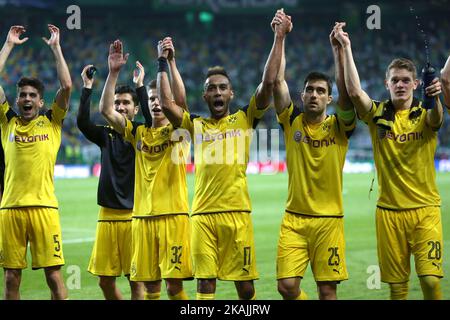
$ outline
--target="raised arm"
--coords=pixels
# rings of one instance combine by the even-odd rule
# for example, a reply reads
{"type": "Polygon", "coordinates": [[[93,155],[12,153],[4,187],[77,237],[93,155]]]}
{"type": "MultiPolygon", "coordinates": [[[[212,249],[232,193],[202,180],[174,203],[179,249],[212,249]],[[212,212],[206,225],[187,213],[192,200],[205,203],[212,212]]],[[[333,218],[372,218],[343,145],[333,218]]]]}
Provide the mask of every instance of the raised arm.
{"type": "Polygon", "coordinates": [[[170,81],[173,98],[176,104],[181,107],[185,110],[188,111],[185,86],[182,79],[177,67],[175,59],[175,50],[172,39],[173,38],[167,37],[162,41],[162,51],[167,50],[168,52],[167,60],[168,62],[170,73],[170,81]]]}
{"type": "Polygon", "coordinates": [[[88,65],[84,67],[81,75],[83,82],[83,86],[80,99],[80,104],[77,115],[77,125],[80,130],[87,139],[93,142],[98,145],[100,145],[102,141],[102,131],[101,127],[97,126],[91,121],[90,116],[90,104],[92,91],[92,87],[94,79],[90,79],[87,75],[87,70],[93,65],[88,65]]]}
{"type": "MultiPolygon", "coordinates": [[[[280,67],[276,79],[273,92],[274,96],[274,104],[277,114],[281,114],[285,108],[287,108],[291,103],[291,98],[288,86],[285,80],[285,69],[286,65],[285,48],[285,40],[283,40],[280,67]]],[[[274,32],[276,27],[281,24],[282,20],[279,16],[283,13],[279,10],[273,19],[271,25],[274,32]]],[[[292,28],[292,22],[291,24],[291,30],[292,28]]],[[[289,19],[291,17],[287,16],[289,19]]]]}
{"type": "Polygon", "coordinates": [[[53,25],[48,24],[48,28],[51,34],[50,39],[42,38],[46,44],[50,47],[54,55],[55,59],[58,78],[60,83],[60,87],[56,95],[55,100],[58,106],[66,111],[69,107],[69,103],[72,86],[72,82],[69,70],[63,55],[62,50],[60,44],[60,29],[53,25]]]}
{"type": "Polygon", "coordinates": [[[361,85],[360,80],[353,56],[349,37],[347,33],[342,30],[346,23],[336,23],[336,24],[333,30],[335,39],[338,40],[342,47],[345,86],[349,97],[355,108],[360,118],[364,118],[367,113],[372,109],[372,100],[362,88],[361,85]]]}
{"type": "Polygon", "coordinates": [[[255,97],[257,109],[264,109],[269,105],[274,90],[275,84],[280,68],[282,56],[284,41],[287,33],[291,31],[292,27],[292,24],[289,17],[285,15],[283,10],[278,10],[276,15],[280,21],[274,28],[274,38],[272,47],[264,69],[262,81],[256,90],[255,97]]]}
{"type": "Polygon", "coordinates": [[[435,107],[427,111],[427,116],[426,121],[428,126],[435,129],[439,129],[442,124],[443,120],[443,107],[439,97],[442,92],[442,85],[438,78],[436,78],[432,81],[431,85],[426,88],[425,89],[427,96],[435,97],[436,101],[435,107]]]}
{"type": "Polygon", "coordinates": [[[168,61],[169,50],[164,50],[162,45],[163,41],[159,41],[158,46],[158,62],[157,87],[158,97],[163,111],[165,115],[175,128],[181,125],[183,117],[184,109],[175,102],[172,98],[172,93],[168,75],[169,70],[168,61]]]}
{"type": "MultiPolygon", "coordinates": [[[[27,41],[28,38],[19,39],[21,35],[27,31],[23,26],[12,26],[9,31],[5,42],[0,52],[0,74],[2,74],[4,67],[9,56],[11,52],[15,45],[19,44],[19,45],[27,41]]],[[[6,100],[6,98],[3,89],[0,84],[0,104],[3,104],[6,100]]]]}
{"type": "Polygon", "coordinates": [[[342,119],[345,123],[349,123],[353,122],[356,115],[354,111],[354,108],[345,86],[344,71],[344,64],[343,49],[340,43],[335,37],[333,28],[330,34],[329,38],[332,49],[334,61],[335,69],[335,78],[336,84],[338,91],[338,100],[337,113],[342,119]]]}
{"type": "Polygon", "coordinates": [[[103,90],[99,105],[100,111],[107,121],[118,133],[123,134],[125,131],[126,121],[125,117],[114,109],[114,94],[121,67],[127,62],[129,54],[123,54],[122,42],[120,40],[116,40],[113,44],[110,45],[108,60],[109,73],[103,90]]]}
{"type": "Polygon", "coordinates": [[[141,108],[143,116],[144,116],[145,122],[148,127],[152,125],[152,119],[151,114],[149,108],[148,99],[149,99],[148,95],[147,90],[144,85],[145,71],[143,65],[138,61],[136,61],[136,68],[134,72],[133,81],[135,83],[136,91],[139,100],[139,104],[141,108]]]}
{"type": "Polygon", "coordinates": [[[447,108],[450,108],[450,56],[449,56],[444,67],[441,72],[441,80],[443,87],[444,102],[447,108]]]}

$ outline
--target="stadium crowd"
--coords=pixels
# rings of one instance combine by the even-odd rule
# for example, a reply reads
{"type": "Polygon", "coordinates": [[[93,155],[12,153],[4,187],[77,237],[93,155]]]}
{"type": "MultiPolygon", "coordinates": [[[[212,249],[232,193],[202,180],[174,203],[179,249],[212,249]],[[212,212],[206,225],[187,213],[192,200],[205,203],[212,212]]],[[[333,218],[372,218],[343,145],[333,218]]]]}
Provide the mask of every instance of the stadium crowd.
{"type": "MultiPolygon", "coordinates": [[[[120,79],[121,83],[132,84],[132,74],[135,60],[141,61],[147,71],[146,81],[156,77],[156,45],[158,40],[169,34],[174,40],[177,62],[186,87],[188,104],[193,113],[204,115],[207,111],[201,96],[204,79],[208,66],[223,65],[230,75],[236,96],[232,107],[245,106],[259,82],[272,36],[266,19],[227,19],[227,24],[216,21],[212,25],[195,22],[190,24],[185,21],[143,20],[136,24],[140,26],[141,32],[129,26],[131,22],[127,19],[103,24],[101,29],[95,27],[94,21],[86,22],[81,30],[69,30],[62,28],[63,48],[74,82],[70,112],[64,123],[63,142],[57,161],[67,163],[94,163],[99,161],[99,154],[96,148],[85,139],[76,126],[76,116],[82,84],[79,74],[85,65],[92,64],[98,68],[97,80],[93,87],[92,115],[98,123],[105,123],[98,111],[98,103],[107,71],[105,60],[108,50],[108,43],[119,37],[124,43],[125,51],[130,53],[130,59],[120,79]]],[[[410,21],[411,28],[400,28],[405,22],[401,20],[383,25],[382,29],[369,32],[364,28],[348,28],[352,35],[356,63],[360,71],[362,85],[365,91],[381,100],[387,98],[387,92],[382,82],[385,72],[385,68],[393,57],[404,57],[412,59],[418,68],[418,76],[426,61],[424,39],[420,32],[410,31],[416,25],[410,21]]],[[[286,57],[289,66],[286,71],[286,79],[296,101],[300,101],[299,94],[305,74],[312,70],[322,71],[334,77],[333,59],[328,38],[330,25],[301,19],[304,23],[298,24],[287,41],[286,57]]],[[[15,98],[14,85],[22,75],[38,77],[46,84],[46,97],[50,97],[57,88],[52,60],[39,37],[32,37],[28,43],[12,54],[1,80],[9,100],[15,98]]],[[[432,20],[425,28],[429,43],[430,61],[439,71],[448,56],[450,41],[445,31],[450,29],[450,21],[440,21],[439,27],[432,20]]],[[[359,124],[350,143],[349,156],[359,160],[371,157],[371,145],[367,127],[359,124]]],[[[439,134],[438,158],[450,158],[450,124],[447,117],[439,134]]],[[[43,36],[42,21],[30,19],[26,33],[43,36]]],[[[266,116],[262,125],[269,128],[279,128],[272,113],[266,116]]],[[[7,19],[0,22],[4,34],[13,22],[7,19]]],[[[335,85],[332,93],[338,94],[335,85]]],[[[140,114],[137,121],[144,120],[140,114]]],[[[415,93],[420,96],[420,89],[415,93]]]]}

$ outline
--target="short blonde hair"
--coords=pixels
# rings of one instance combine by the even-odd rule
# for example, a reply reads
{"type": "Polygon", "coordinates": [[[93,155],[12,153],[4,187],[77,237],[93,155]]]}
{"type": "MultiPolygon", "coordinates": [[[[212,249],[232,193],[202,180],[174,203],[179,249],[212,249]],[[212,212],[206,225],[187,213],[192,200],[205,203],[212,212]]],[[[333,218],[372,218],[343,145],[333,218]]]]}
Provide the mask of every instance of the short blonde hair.
{"type": "Polygon", "coordinates": [[[412,61],[408,59],[404,58],[397,58],[392,61],[389,65],[386,71],[386,79],[388,79],[390,70],[395,68],[396,69],[405,69],[411,72],[412,72],[414,81],[417,77],[417,71],[416,67],[412,61]]]}

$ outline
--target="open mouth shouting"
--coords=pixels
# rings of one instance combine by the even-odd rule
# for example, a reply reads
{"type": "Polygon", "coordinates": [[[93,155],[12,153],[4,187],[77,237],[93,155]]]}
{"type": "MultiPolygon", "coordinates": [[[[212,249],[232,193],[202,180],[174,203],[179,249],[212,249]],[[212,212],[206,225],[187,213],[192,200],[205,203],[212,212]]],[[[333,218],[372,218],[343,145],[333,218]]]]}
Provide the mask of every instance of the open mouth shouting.
{"type": "Polygon", "coordinates": [[[213,103],[214,108],[216,111],[220,111],[223,110],[224,106],[225,106],[223,100],[215,100],[213,103]]]}
{"type": "Polygon", "coordinates": [[[27,104],[29,103],[25,104],[24,104],[22,108],[24,113],[24,114],[28,115],[32,112],[33,106],[32,108],[32,104],[27,104]]]}
{"type": "Polygon", "coordinates": [[[162,109],[159,107],[154,107],[152,110],[152,112],[156,115],[160,114],[162,113],[162,109]]]}

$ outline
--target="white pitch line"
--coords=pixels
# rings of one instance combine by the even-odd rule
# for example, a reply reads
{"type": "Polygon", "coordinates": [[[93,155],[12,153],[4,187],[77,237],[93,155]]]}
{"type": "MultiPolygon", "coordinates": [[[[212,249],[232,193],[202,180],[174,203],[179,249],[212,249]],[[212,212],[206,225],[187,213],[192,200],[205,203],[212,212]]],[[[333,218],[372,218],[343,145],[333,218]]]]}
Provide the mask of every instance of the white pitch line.
{"type": "Polygon", "coordinates": [[[63,238],[63,245],[68,244],[76,244],[88,242],[92,242],[96,239],[94,238],[77,238],[79,239],[74,239],[64,240],[63,238]]]}

